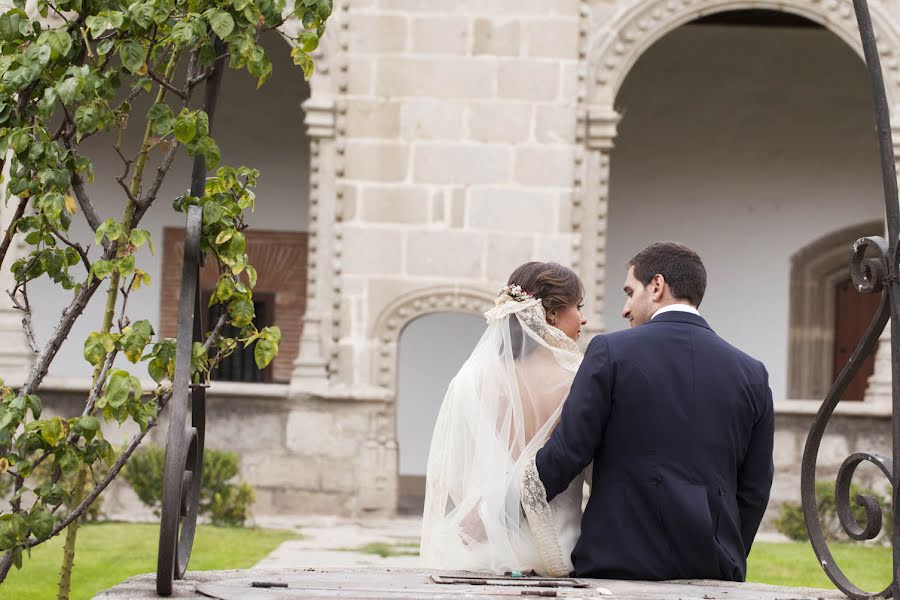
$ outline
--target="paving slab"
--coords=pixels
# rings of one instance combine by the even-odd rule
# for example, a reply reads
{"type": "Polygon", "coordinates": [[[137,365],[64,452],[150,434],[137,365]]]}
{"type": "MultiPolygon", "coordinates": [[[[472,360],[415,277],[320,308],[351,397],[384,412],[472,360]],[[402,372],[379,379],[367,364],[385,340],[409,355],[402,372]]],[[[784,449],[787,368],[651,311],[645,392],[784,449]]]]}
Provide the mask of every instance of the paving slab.
{"type": "MultiPolygon", "coordinates": [[[[307,600],[332,599],[355,600],[455,600],[461,598],[472,600],[495,600],[499,598],[541,598],[545,597],[623,600],[646,600],[669,599],[693,600],[835,600],[845,597],[835,590],[784,587],[749,583],[737,583],[702,580],[664,582],[644,582],[589,579],[568,580],[586,584],[586,588],[540,586],[541,581],[523,582],[529,585],[489,585],[469,582],[462,584],[436,583],[435,576],[453,577],[463,575],[471,577],[472,573],[430,571],[420,569],[366,568],[307,568],[303,569],[268,569],[190,572],[185,579],[176,582],[173,598],[197,600],[307,600]],[[253,583],[267,585],[278,585],[283,587],[254,587],[253,583]]],[[[134,577],[119,585],[94,597],[98,600],[156,600],[155,577],[152,573],[134,577]]],[[[484,575],[485,580],[493,576],[484,575]]]]}

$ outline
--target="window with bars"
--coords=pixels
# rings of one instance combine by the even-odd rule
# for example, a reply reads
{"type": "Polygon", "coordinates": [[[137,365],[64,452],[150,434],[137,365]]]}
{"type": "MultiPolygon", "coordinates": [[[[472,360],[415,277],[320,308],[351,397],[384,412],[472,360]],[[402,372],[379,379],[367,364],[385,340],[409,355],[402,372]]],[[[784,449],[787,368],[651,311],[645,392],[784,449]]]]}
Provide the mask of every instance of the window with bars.
{"type": "MultiPolygon", "coordinates": [[[[237,349],[220,363],[211,373],[212,380],[217,381],[252,382],[263,382],[268,383],[272,381],[272,364],[262,370],[258,369],[254,357],[255,342],[246,348],[239,342],[237,349]]],[[[274,324],[274,311],[275,305],[274,294],[254,292],[253,299],[255,312],[254,323],[258,330],[274,324]]],[[[215,324],[225,307],[221,305],[208,306],[208,318],[206,322],[210,328],[215,324]]],[[[226,323],[221,333],[225,337],[237,338],[239,332],[238,328],[226,323]]],[[[203,293],[205,306],[207,306],[211,291],[207,291],[203,293]]]]}

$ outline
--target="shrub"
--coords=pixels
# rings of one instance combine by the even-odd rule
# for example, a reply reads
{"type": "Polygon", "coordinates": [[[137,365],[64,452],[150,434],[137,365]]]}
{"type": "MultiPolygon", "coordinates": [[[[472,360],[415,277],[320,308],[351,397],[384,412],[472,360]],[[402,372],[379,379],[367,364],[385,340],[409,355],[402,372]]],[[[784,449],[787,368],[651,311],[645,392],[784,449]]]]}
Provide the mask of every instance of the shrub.
{"type": "MultiPolygon", "coordinates": [[[[199,514],[208,516],[213,524],[218,525],[239,526],[244,524],[248,516],[249,508],[255,500],[255,495],[250,485],[245,482],[232,482],[238,475],[238,455],[232,452],[211,450],[207,448],[204,453],[200,491],[199,514]]],[[[159,447],[149,446],[135,452],[123,470],[123,476],[135,491],[141,501],[158,515],[161,510],[165,461],[165,450],[159,447]]]]}
{"type": "MultiPolygon", "coordinates": [[[[816,481],[816,488],[817,506],[821,525],[827,540],[831,541],[844,540],[848,537],[842,527],[836,510],[835,487],[834,482],[816,481]]],[[[779,515],[775,522],[777,530],[793,540],[804,541],[808,540],[808,536],[801,504],[796,502],[784,502],[781,507],[779,515]]],[[[854,502],[856,497],[861,494],[875,497],[881,503],[883,520],[882,529],[882,534],[891,530],[892,511],[890,498],[886,498],[869,488],[863,488],[856,484],[851,484],[850,492],[851,508],[854,517],[858,523],[865,524],[865,509],[854,502]]]]}

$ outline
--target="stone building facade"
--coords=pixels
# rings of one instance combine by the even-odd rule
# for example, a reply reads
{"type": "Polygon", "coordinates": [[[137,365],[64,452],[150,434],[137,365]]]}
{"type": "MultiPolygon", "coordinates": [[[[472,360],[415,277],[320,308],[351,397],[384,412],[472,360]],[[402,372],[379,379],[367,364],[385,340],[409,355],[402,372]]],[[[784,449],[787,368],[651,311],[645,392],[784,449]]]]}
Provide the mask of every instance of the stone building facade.
{"type": "MultiPolygon", "coordinates": [[[[285,99],[303,118],[308,154],[301,175],[309,179],[303,200],[303,223],[292,228],[305,234],[305,299],[290,304],[303,320],[286,352],[295,359],[273,383],[213,384],[207,444],[241,452],[243,476],[257,489],[259,515],[310,512],[356,515],[393,513],[398,504],[398,348],[407,325],[424,316],[449,313],[482,314],[513,267],[527,260],[554,260],[575,268],[585,282],[588,336],[613,328],[624,254],[654,240],[637,237],[610,250],[610,239],[628,227],[628,214],[614,216],[618,135],[630,116],[620,103],[623,86],[644,55],[681,27],[718,15],[750,15],[751,26],[765,28],[785,14],[800,18],[821,34],[840,40],[848,55],[861,52],[851,4],[829,0],[458,0],[337,0],[327,35],[317,53],[316,72],[302,98],[285,99]]],[[[867,170],[862,184],[847,183],[847,191],[868,198],[853,220],[850,196],[829,223],[807,228],[779,259],[774,303],[779,316],[761,326],[752,310],[768,301],[763,289],[710,308],[728,338],[746,339],[752,354],[773,353],[779,431],[776,440],[777,479],[772,504],[799,497],[799,462],[806,430],[830,380],[835,314],[829,286],[818,292],[810,286],[841,274],[841,258],[825,266],[822,255],[848,253],[847,232],[879,233],[881,215],[877,188],[867,170]]],[[[887,449],[890,411],[882,385],[890,370],[882,349],[866,401],[841,406],[821,462],[826,476],[854,449],[887,449]]],[[[871,5],[892,107],[900,88],[900,7],[876,0],[871,5]]],[[[44,389],[59,413],[87,386],[73,371],[50,377],[44,389]]],[[[723,241],[705,253],[717,266],[745,253],[741,243],[723,241]]],[[[119,488],[108,503],[120,515],[132,510],[127,490],[119,488]]],[[[703,206],[683,207],[703,231],[703,206]]],[[[655,224],[661,235],[677,228],[673,220],[655,224]]],[[[774,227],[788,218],[774,212],[765,217],[774,227]]],[[[765,202],[742,211],[750,214],[766,208],[765,202]]],[[[161,442],[166,436],[162,427],[153,436],[161,442]]]]}

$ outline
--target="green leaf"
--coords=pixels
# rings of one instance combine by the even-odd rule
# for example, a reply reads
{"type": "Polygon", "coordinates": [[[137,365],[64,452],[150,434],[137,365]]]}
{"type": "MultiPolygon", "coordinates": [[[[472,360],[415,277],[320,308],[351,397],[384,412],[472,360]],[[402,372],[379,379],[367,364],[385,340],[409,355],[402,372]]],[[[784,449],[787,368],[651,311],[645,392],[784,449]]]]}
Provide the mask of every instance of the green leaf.
{"type": "Polygon", "coordinates": [[[114,262],[110,260],[105,260],[101,259],[96,261],[92,264],[92,271],[94,276],[98,279],[102,280],[109,276],[112,273],[116,266],[114,262]]]}
{"type": "Polygon", "coordinates": [[[86,18],[85,22],[91,34],[91,37],[96,40],[98,38],[104,33],[109,26],[109,22],[105,15],[93,15],[86,18]]]}
{"type": "Polygon", "coordinates": [[[151,377],[157,384],[161,383],[168,376],[168,363],[157,357],[151,360],[148,364],[148,372],[151,377]]]}
{"type": "Polygon", "coordinates": [[[254,357],[257,367],[261,370],[268,366],[278,353],[278,346],[270,340],[262,338],[257,341],[254,348],[254,357]]]}
{"type": "Polygon", "coordinates": [[[105,357],[110,352],[115,348],[115,344],[113,340],[112,335],[108,333],[92,332],[85,341],[83,354],[85,359],[91,364],[95,366],[99,364],[105,357]]]}
{"type": "Polygon", "coordinates": [[[56,88],[59,98],[63,103],[68,104],[74,101],[79,93],[80,85],[79,86],[80,80],[75,77],[69,77],[58,83],[56,88]]]}
{"type": "Polygon", "coordinates": [[[147,29],[153,24],[154,9],[153,4],[146,2],[135,2],[128,7],[128,12],[134,23],[143,29],[147,29]]]}
{"type": "Polygon", "coordinates": [[[133,229],[129,237],[129,244],[137,248],[139,248],[145,244],[149,243],[151,252],[153,252],[152,240],[148,231],[143,229],[133,229]]]}
{"type": "Polygon", "coordinates": [[[222,231],[216,236],[215,241],[216,244],[219,245],[223,244],[229,240],[234,235],[234,230],[229,229],[222,231]]]}
{"type": "Polygon", "coordinates": [[[33,394],[25,395],[25,401],[26,405],[31,411],[32,415],[34,419],[39,419],[42,412],[42,403],[39,397],[33,394]]]}
{"type": "Polygon", "coordinates": [[[96,231],[95,242],[99,245],[102,241],[104,236],[111,241],[116,241],[123,237],[124,231],[122,225],[117,221],[112,218],[109,218],[99,225],[96,231]]]}
{"type": "Polygon", "coordinates": [[[176,138],[180,143],[185,144],[189,143],[195,138],[197,131],[196,115],[185,108],[174,121],[174,129],[176,138]]]}
{"type": "Polygon", "coordinates": [[[245,269],[247,273],[248,277],[249,286],[251,289],[255,288],[257,281],[257,272],[255,268],[251,265],[247,265],[245,269]]]}
{"type": "Polygon", "coordinates": [[[252,301],[243,297],[228,304],[228,311],[232,324],[238,327],[244,327],[248,325],[252,322],[254,315],[254,305],[252,301]]]}
{"type": "Polygon", "coordinates": [[[203,344],[195,341],[192,346],[191,363],[192,371],[205,370],[208,366],[208,356],[207,351],[203,344]]]}
{"type": "Polygon", "coordinates": [[[77,425],[85,439],[89,441],[96,435],[100,428],[99,420],[96,417],[89,415],[76,418],[77,425]]]}
{"type": "Polygon", "coordinates": [[[122,336],[118,341],[120,347],[121,347],[129,361],[136,363],[141,359],[144,349],[150,341],[153,335],[153,329],[149,321],[145,320],[141,320],[136,322],[130,326],[125,328],[122,336]]]}
{"type": "Polygon", "coordinates": [[[95,104],[85,104],[78,107],[75,113],[75,121],[77,132],[82,136],[95,131],[99,128],[102,116],[100,111],[95,104]]]}
{"type": "Polygon", "coordinates": [[[219,38],[224,39],[230,35],[234,29],[234,20],[230,14],[221,10],[213,10],[208,18],[211,27],[219,38]]]}
{"type": "Polygon", "coordinates": [[[155,135],[160,136],[164,135],[171,131],[175,120],[174,114],[169,106],[164,103],[155,103],[148,111],[147,116],[152,125],[152,130],[155,135]]]}
{"type": "Polygon", "coordinates": [[[130,374],[126,371],[117,369],[112,371],[109,376],[106,387],[105,400],[104,404],[114,408],[123,407],[135,393],[130,374]]]}
{"type": "Polygon", "coordinates": [[[123,66],[132,73],[137,73],[140,68],[144,65],[146,53],[145,49],[138,41],[130,40],[123,43],[119,49],[119,53],[123,66]]]}
{"type": "Polygon", "coordinates": [[[40,432],[41,437],[45,443],[51,446],[56,446],[64,437],[63,427],[59,417],[55,417],[52,419],[41,422],[40,432]]]}
{"type": "Polygon", "coordinates": [[[64,450],[62,455],[57,459],[57,463],[60,467],[64,477],[69,478],[77,474],[81,466],[81,461],[78,455],[73,448],[69,447],[64,450]]]}
{"type": "Polygon", "coordinates": [[[189,21],[180,21],[172,27],[171,34],[172,39],[179,45],[183,47],[191,44],[194,36],[194,31],[192,23],[189,21]]]}
{"type": "Polygon", "coordinates": [[[294,64],[302,68],[305,80],[309,81],[312,76],[314,69],[314,65],[310,56],[299,47],[295,47],[292,51],[291,54],[294,64]]]}
{"type": "Polygon", "coordinates": [[[319,39],[314,31],[305,30],[300,33],[298,40],[302,51],[308,53],[313,51],[318,47],[319,39]]]}
{"type": "Polygon", "coordinates": [[[34,536],[39,540],[43,540],[48,538],[52,532],[54,524],[54,520],[52,514],[42,505],[37,505],[31,512],[28,517],[28,524],[34,536]]]}

